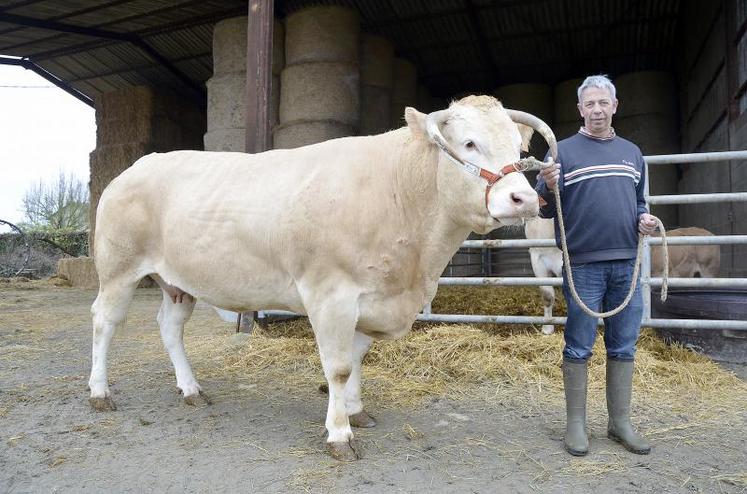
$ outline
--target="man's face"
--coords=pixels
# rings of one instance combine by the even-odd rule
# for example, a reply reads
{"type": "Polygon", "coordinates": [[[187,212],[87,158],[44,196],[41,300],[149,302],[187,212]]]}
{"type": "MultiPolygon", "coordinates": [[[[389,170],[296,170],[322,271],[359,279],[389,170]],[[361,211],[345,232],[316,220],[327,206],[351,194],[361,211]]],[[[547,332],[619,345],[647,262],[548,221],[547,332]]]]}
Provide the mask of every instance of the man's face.
{"type": "Polygon", "coordinates": [[[584,120],[584,125],[588,131],[594,135],[601,136],[605,136],[609,133],[612,121],[612,117],[615,113],[617,108],[617,100],[611,96],[609,90],[595,87],[591,87],[584,90],[581,95],[581,100],[578,104],[578,108],[581,115],[584,120]]]}

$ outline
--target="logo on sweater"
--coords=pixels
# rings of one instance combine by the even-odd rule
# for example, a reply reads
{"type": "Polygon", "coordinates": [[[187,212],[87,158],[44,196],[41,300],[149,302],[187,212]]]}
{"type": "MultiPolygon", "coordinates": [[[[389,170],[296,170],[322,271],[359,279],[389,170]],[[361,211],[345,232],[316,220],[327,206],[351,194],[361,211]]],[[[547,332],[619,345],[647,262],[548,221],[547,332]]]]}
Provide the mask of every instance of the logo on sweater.
{"type": "Polygon", "coordinates": [[[623,164],[633,167],[635,167],[634,163],[631,162],[624,159],[622,161],[623,164]]]}

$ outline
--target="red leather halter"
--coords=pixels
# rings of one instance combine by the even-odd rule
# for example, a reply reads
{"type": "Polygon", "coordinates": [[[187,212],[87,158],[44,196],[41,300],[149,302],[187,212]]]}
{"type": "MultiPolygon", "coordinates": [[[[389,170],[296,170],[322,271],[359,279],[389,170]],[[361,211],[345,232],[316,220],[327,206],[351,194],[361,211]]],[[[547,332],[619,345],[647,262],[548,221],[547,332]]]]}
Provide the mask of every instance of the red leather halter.
{"type": "Polygon", "coordinates": [[[488,182],[485,192],[485,203],[487,209],[488,207],[488,197],[491,189],[499,180],[507,175],[507,174],[520,171],[519,166],[519,162],[515,162],[501,168],[497,174],[483,168],[479,168],[479,176],[488,182]]]}

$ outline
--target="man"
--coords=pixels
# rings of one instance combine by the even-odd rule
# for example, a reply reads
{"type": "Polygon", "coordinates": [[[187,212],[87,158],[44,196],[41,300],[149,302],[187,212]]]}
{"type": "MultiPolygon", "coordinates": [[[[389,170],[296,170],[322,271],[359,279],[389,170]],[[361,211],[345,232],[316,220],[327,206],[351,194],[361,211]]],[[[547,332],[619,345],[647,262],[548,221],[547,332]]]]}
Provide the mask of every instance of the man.
{"type": "MultiPolygon", "coordinates": [[[[616,135],[611,124],[618,105],[615,87],[605,75],[588,76],[578,89],[578,108],[584,123],[577,134],[558,143],[558,163],[540,172],[536,189],[547,204],[540,209],[540,217],[551,218],[557,216],[553,188],[559,187],[574,282],[579,296],[589,308],[598,312],[614,309],[624,300],[631,284],[637,250],[638,233],[651,234],[657,225],[654,217],[648,214],[644,198],[645,167],[640,149],[634,144],[616,135]]],[[[635,347],[639,334],[642,315],[642,301],[640,289],[636,288],[633,298],[623,311],[604,320],[604,339],[607,356],[607,379],[608,437],[623,444],[628,450],[638,454],[648,454],[651,448],[648,442],[633,429],[630,422],[630,406],[635,347]]],[[[586,313],[573,301],[565,272],[563,290],[568,306],[568,319],[564,331],[563,370],[567,419],[564,442],[566,450],[574,456],[587,455],[589,446],[586,428],[587,364],[597,332],[597,320],[586,313]]],[[[555,224],[556,243],[561,247],[557,220],[555,224]]]]}

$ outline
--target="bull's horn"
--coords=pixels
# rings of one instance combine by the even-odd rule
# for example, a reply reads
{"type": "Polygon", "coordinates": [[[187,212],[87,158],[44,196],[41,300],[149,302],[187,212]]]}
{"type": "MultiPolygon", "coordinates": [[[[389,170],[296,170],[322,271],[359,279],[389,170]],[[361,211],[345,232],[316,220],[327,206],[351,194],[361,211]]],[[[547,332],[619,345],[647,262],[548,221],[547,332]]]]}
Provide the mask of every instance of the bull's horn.
{"type": "Polygon", "coordinates": [[[547,141],[550,151],[550,153],[554,161],[557,161],[557,142],[553,132],[546,123],[534,115],[521,111],[509,109],[506,109],[512,121],[526,125],[532,128],[540,134],[547,141]]]}
{"type": "Polygon", "coordinates": [[[448,119],[449,114],[449,110],[440,110],[428,114],[426,118],[426,131],[431,140],[454,159],[461,162],[461,159],[454,149],[450,145],[441,133],[438,125],[448,119]]]}

